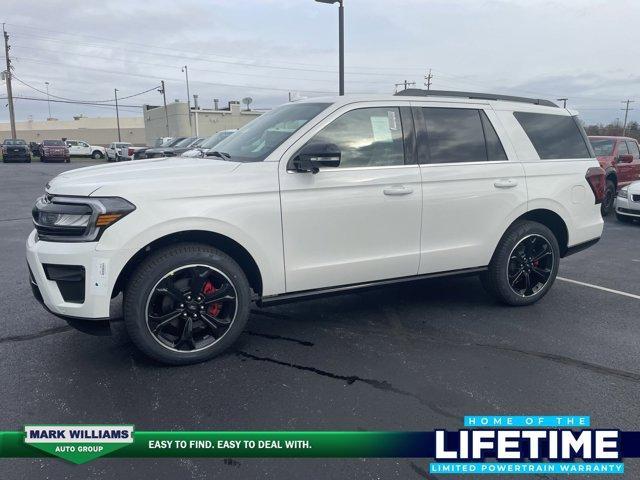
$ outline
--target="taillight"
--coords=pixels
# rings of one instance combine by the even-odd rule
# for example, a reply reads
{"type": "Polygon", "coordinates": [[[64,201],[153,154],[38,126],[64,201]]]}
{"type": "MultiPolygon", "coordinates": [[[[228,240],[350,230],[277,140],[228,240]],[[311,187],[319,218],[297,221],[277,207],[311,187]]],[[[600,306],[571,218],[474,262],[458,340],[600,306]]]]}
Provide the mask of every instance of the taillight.
{"type": "Polygon", "coordinates": [[[134,155],[134,149],[130,147],[128,149],[128,156],[130,156],[130,157],[134,155]]]}
{"type": "Polygon", "coordinates": [[[592,167],[587,170],[585,177],[591,188],[594,194],[595,198],[595,204],[599,204],[602,203],[605,193],[606,187],[605,172],[603,168],[599,167],[592,167]]]}

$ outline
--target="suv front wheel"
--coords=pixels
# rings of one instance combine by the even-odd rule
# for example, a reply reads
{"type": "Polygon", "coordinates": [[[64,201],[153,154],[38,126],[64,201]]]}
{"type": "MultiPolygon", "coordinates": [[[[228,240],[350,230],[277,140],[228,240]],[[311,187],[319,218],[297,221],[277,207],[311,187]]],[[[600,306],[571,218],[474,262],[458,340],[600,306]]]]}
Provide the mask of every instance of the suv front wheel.
{"type": "Polygon", "coordinates": [[[559,246],[556,238],[549,228],[537,222],[529,221],[518,221],[509,228],[502,238],[493,256],[487,272],[481,274],[481,280],[486,290],[500,301],[506,304],[516,306],[528,305],[536,302],[546,294],[553,284],[557,275],[560,255],[559,246]]]}
{"type": "Polygon", "coordinates": [[[134,344],[147,355],[161,362],[175,365],[195,363],[210,359],[226,350],[241,335],[249,316],[251,297],[250,287],[244,272],[232,258],[215,248],[200,244],[179,244],[158,251],[143,262],[132,275],[125,291],[124,300],[124,315],[126,328],[134,344]]]}

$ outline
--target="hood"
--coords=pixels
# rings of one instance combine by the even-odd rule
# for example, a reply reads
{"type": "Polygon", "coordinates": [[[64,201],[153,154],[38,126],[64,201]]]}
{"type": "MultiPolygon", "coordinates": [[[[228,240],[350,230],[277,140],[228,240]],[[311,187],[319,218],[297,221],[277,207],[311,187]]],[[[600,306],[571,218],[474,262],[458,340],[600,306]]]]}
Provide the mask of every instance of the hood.
{"type": "Polygon", "coordinates": [[[52,194],[78,196],[99,195],[101,187],[107,189],[111,195],[115,192],[119,192],[123,195],[142,183],[156,184],[162,190],[162,182],[169,182],[174,185],[184,182],[190,184],[204,180],[210,181],[212,177],[234,171],[240,164],[236,162],[195,158],[170,157],[94,166],[76,169],[65,172],[52,179],[47,185],[47,192],[52,194]]]}

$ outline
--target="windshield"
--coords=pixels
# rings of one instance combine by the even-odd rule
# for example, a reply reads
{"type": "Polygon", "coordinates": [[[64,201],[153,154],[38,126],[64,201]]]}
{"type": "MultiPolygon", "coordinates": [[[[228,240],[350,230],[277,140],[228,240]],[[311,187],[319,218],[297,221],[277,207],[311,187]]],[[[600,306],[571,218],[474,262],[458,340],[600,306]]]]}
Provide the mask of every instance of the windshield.
{"type": "Polygon", "coordinates": [[[23,140],[18,139],[14,140],[12,139],[8,139],[4,141],[5,146],[6,145],[26,145],[26,142],[23,140]]]}
{"type": "Polygon", "coordinates": [[[301,103],[299,104],[288,104],[277,108],[255,119],[233,134],[216,145],[216,150],[229,155],[232,161],[244,161],[249,162],[262,161],[302,126],[330,105],[326,103],[301,103]]]}
{"type": "Polygon", "coordinates": [[[176,137],[178,138],[174,138],[167,142],[165,142],[167,143],[161,146],[165,147],[174,147],[176,146],[184,140],[185,140],[185,137],[176,137]]]}
{"type": "Polygon", "coordinates": [[[221,131],[206,139],[200,146],[201,148],[206,149],[212,148],[219,143],[224,139],[228,137],[236,131],[221,131]]]}
{"type": "Polygon", "coordinates": [[[44,146],[66,146],[66,144],[61,140],[44,140],[43,143],[44,146]]]}
{"type": "Polygon", "coordinates": [[[188,147],[190,145],[196,140],[196,137],[188,137],[179,142],[174,145],[172,145],[176,148],[188,147]]]}
{"type": "Polygon", "coordinates": [[[597,139],[589,138],[590,142],[595,152],[596,156],[609,156],[613,154],[614,144],[614,140],[610,139],[597,139]]]}

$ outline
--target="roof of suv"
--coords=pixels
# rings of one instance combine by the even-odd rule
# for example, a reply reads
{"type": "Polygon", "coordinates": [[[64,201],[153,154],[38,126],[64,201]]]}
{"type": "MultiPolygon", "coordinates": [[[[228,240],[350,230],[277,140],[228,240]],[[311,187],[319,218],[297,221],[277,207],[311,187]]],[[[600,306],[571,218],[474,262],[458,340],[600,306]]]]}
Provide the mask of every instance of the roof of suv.
{"type": "Polygon", "coordinates": [[[631,137],[623,136],[605,135],[601,136],[593,135],[588,135],[588,138],[593,139],[603,139],[620,140],[637,141],[637,140],[631,137]]]}
{"type": "Polygon", "coordinates": [[[417,89],[409,89],[395,95],[373,94],[353,94],[342,96],[313,97],[299,100],[295,103],[320,103],[325,102],[340,106],[356,102],[367,101],[399,101],[397,100],[442,103],[458,103],[489,104],[498,109],[536,111],[568,115],[575,115],[577,112],[559,107],[552,102],[547,100],[494,94],[467,92],[445,91],[429,91],[417,89]]]}

